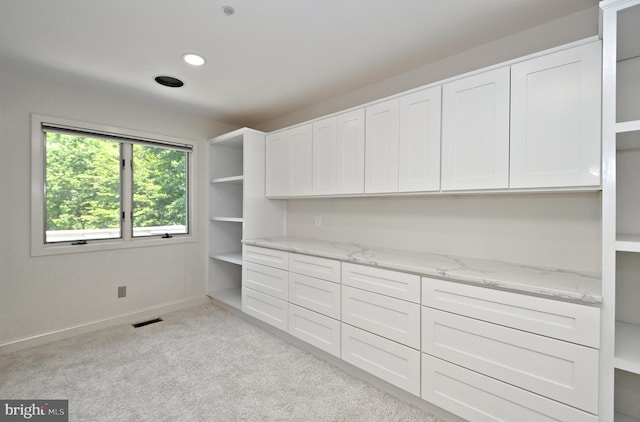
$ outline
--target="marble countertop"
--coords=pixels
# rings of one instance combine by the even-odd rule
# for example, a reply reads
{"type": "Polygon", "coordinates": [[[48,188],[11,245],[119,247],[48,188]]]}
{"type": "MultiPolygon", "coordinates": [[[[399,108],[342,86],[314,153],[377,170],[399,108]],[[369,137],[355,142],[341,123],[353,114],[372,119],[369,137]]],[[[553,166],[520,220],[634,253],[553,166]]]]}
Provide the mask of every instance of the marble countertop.
{"type": "Polygon", "coordinates": [[[430,253],[387,249],[348,243],[334,243],[326,241],[288,237],[267,238],[243,240],[244,244],[334,259],[423,275],[470,283],[488,287],[550,297],[557,299],[593,304],[602,303],[601,288],[601,274],[582,272],[509,263],[495,260],[488,260],[430,253]]]}

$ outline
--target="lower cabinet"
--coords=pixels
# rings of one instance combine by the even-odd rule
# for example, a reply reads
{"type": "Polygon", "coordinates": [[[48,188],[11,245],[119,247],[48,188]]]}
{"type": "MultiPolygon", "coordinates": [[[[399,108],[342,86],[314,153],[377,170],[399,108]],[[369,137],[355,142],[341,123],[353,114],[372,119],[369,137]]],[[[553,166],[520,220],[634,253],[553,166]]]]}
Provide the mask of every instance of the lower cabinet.
{"type": "Polygon", "coordinates": [[[289,334],[339,358],[341,353],[340,342],[340,321],[339,321],[290,303],[289,305],[288,324],[288,332],[289,334]]]}
{"type": "Polygon", "coordinates": [[[411,348],[349,325],[342,323],[342,359],[347,362],[415,395],[420,396],[420,352],[411,348]]]}
{"type": "Polygon", "coordinates": [[[287,309],[288,303],[269,295],[262,293],[246,287],[242,287],[242,310],[243,312],[284,331],[287,331],[288,323],[288,314],[287,309]]]}
{"type": "Polygon", "coordinates": [[[423,353],[422,358],[422,398],[468,420],[480,422],[489,421],[549,422],[597,422],[599,417],[524,390],[423,353]]]}

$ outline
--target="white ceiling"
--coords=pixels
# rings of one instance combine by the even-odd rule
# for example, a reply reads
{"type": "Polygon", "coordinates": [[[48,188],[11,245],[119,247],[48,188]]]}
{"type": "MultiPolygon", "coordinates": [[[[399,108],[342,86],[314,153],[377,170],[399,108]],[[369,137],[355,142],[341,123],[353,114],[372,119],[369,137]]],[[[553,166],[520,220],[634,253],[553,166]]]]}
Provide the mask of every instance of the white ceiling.
{"type": "Polygon", "coordinates": [[[0,60],[9,60],[16,66],[29,66],[31,71],[76,78],[94,84],[98,89],[125,90],[130,94],[150,100],[167,102],[179,109],[205,115],[215,120],[240,125],[254,125],[337,95],[390,77],[436,60],[557,18],[597,5],[596,0],[183,0],[0,0],[0,60]],[[152,78],[161,74],[175,76],[186,82],[183,88],[166,88],[155,83],[152,78]],[[198,68],[185,64],[181,57],[186,52],[196,52],[208,58],[206,65],[198,68]],[[220,10],[227,4],[236,9],[235,15],[225,16],[220,10]]]}

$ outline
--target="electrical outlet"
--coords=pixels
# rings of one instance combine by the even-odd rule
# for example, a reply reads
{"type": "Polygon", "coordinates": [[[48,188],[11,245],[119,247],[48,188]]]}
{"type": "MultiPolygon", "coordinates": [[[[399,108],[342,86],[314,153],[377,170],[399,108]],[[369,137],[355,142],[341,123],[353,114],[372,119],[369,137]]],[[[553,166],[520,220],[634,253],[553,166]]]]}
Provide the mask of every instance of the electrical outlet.
{"type": "Polygon", "coordinates": [[[126,297],[126,286],[119,286],[118,289],[118,293],[117,297],[120,298],[126,297]]]}
{"type": "Polygon", "coordinates": [[[322,217],[320,216],[315,216],[315,226],[317,227],[321,227],[322,225],[322,217]]]}

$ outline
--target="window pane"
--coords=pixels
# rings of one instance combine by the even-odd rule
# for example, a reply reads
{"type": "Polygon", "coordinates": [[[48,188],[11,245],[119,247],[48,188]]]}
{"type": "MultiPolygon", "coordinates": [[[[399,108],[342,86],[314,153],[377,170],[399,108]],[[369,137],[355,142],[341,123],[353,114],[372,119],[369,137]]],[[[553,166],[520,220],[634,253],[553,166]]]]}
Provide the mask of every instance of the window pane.
{"type": "Polygon", "coordinates": [[[95,239],[121,238],[120,217],[120,145],[116,142],[76,135],[47,132],[45,148],[46,158],[45,182],[46,234],[45,238],[47,243],[95,239]]]}
{"type": "Polygon", "coordinates": [[[133,237],[172,234],[188,234],[187,208],[188,200],[187,172],[188,153],[184,151],[134,144],[133,149],[133,237]]]}

